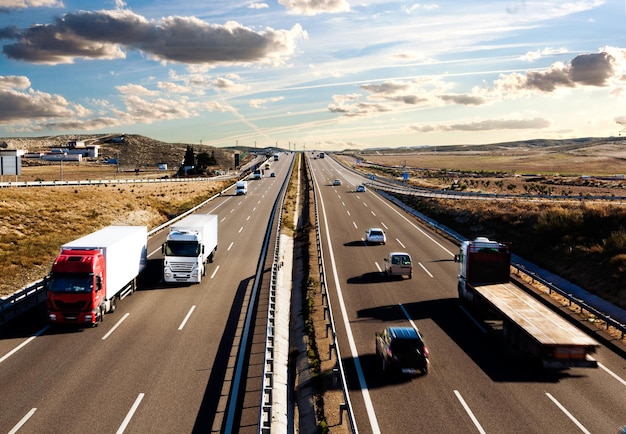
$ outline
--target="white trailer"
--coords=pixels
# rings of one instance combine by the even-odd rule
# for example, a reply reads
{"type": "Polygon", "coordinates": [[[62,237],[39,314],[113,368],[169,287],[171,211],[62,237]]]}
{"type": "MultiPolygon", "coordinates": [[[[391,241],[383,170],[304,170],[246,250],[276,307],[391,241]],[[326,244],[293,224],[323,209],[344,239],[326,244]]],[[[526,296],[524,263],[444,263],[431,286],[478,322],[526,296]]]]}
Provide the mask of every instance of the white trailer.
{"type": "Polygon", "coordinates": [[[183,283],[199,283],[206,272],[206,263],[213,262],[218,243],[218,216],[211,214],[193,214],[172,225],[166,241],[161,248],[164,255],[164,281],[170,283],[178,282],[183,283]]]}
{"type": "Polygon", "coordinates": [[[116,300],[131,294],[136,288],[136,279],[147,264],[147,228],[143,226],[110,226],[63,245],[60,253],[54,262],[47,280],[49,321],[53,323],[72,323],[96,325],[106,312],[115,311],[116,300]]]}

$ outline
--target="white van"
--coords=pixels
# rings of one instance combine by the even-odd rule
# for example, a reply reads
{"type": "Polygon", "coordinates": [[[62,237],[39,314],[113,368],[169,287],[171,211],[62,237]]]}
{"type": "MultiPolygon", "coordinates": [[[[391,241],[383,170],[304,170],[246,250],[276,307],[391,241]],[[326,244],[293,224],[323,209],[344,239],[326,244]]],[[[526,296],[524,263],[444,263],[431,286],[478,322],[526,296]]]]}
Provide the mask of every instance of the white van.
{"type": "Polygon", "coordinates": [[[247,181],[238,181],[236,184],[236,194],[239,195],[243,195],[247,194],[247,181]]]}
{"type": "Polygon", "coordinates": [[[402,276],[407,275],[410,280],[412,277],[412,263],[411,258],[409,254],[405,252],[390,252],[388,256],[384,258],[385,268],[385,274],[387,277],[394,276],[402,276]]]}

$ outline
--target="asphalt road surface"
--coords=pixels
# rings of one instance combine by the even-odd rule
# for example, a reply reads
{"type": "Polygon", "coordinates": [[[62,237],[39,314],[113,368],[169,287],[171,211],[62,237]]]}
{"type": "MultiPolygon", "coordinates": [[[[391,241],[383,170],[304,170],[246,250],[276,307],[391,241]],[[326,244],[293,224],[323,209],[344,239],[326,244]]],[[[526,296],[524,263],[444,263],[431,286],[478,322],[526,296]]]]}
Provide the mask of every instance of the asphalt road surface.
{"type": "Polygon", "coordinates": [[[41,433],[115,432],[142,433],[172,433],[209,432],[221,426],[225,400],[223,385],[230,379],[233,348],[237,346],[238,323],[245,308],[246,296],[252,284],[271,208],[290,165],[291,157],[269,162],[276,177],[249,182],[248,195],[235,197],[234,187],[196,212],[219,215],[219,238],[217,254],[201,283],[192,285],[165,285],[162,281],[162,259],[160,248],[165,239],[166,232],[157,233],[148,242],[149,265],[140,280],[139,291],[119,302],[115,313],[107,314],[99,327],[86,329],[46,326],[45,308],[38,309],[0,329],[0,432],[41,433]]]}
{"type": "Polygon", "coordinates": [[[331,158],[312,159],[313,175],[318,194],[328,289],[337,327],[338,341],[347,368],[351,399],[360,433],[406,433],[410,432],[479,433],[617,433],[626,422],[626,361],[603,346],[595,355],[600,364],[598,369],[580,368],[558,371],[548,371],[536,368],[484,334],[459,307],[456,290],[458,265],[453,262],[456,246],[422,226],[413,218],[373,192],[355,193],[355,187],[365,179],[344,168],[331,158]],[[431,367],[427,375],[390,378],[383,376],[375,350],[375,333],[388,325],[413,326],[420,328],[430,352],[431,367]],[[383,258],[388,251],[410,252],[414,267],[412,279],[388,279],[383,276],[383,258]],[[365,232],[370,227],[382,227],[387,235],[387,245],[368,245],[364,244],[365,232]],[[342,186],[331,186],[336,177],[342,180],[342,186]]]}

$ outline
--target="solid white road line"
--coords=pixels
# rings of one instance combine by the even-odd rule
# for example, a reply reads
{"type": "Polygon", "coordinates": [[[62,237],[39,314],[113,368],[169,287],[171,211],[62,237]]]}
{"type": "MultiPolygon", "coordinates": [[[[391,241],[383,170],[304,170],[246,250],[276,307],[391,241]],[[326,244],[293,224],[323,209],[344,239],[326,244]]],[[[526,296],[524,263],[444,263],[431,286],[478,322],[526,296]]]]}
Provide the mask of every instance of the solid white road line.
{"type": "Polygon", "coordinates": [[[589,434],[591,433],[574,417],[574,416],[549,393],[546,392],[546,394],[550,400],[552,400],[555,405],[584,433],[589,434]]]}
{"type": "Polygon", "coordinates": [[[38,408],[32,408],[8,433],[9,434],[13,434],[17,433],[22,426],[31,418],[37,409],[38,408]]]}
{"type": "Polygon", "coordinates": [[[46,326],[43,328],[34,335],[29,338],[23,342],[15,348],[0,358],[0,363],[1,363],[7,359],[12,355],[18,351],[44,332],[50,327],[46,326]]]}
{"type": "Polygon", "coordinates": [[[118,429],[116,433],[117,434],[121,434],[124,432],[131,420],[138,407],[145,395],[144,393],[140,393],[134,403],[129,412],[118,429]]]}
{"type": "Polygon", "coordinates": [[[102,340],[106,340],[116,329],[124,321],[128,318],[129,314],[130,313],[126,313],[107,333],[102,337],[102,340]]]}
{"type": "Polygon", "coordinates": [[[359,388],[362,394],[372,431],[375,434],[381,433],[376,416],[358,354],[345,304],[343,298],[341,286],[338,277],[337,269],[328,226],[328,222],[325,210],[324,200],[320,200],[322,212],[324,219],[325,229],[332,267],[336,289],[341,312],[346,331],[349,346],[352,354],[359,383],[359,388]]]}

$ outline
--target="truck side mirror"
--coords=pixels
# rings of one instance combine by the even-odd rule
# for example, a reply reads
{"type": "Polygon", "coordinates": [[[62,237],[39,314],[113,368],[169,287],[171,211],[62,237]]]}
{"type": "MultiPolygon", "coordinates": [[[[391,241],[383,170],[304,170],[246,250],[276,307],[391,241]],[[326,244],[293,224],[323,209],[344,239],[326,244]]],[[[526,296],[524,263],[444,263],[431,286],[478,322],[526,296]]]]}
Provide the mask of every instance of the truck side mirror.
{"type": "Polygon", "coordinates": [[[96,290],[99,291],[102,289],[102,280],[101,276],[96,276],[96,290]]]}
{"type": "Polygon", "coordinates": [[[165,244],[166,243],[162,244],[161,249],[161,253],[164,254],[165,254],[165,244]]]}
{"type": "Polygon", "coordinates": [[[461,262],[461,255],[454,255],[454,262],[461,262]]]}
{"type": "Polygon", "coordinates": [[[388,258],[386,256],[384,259],[384,262],[388,262],[388,258]]]}

